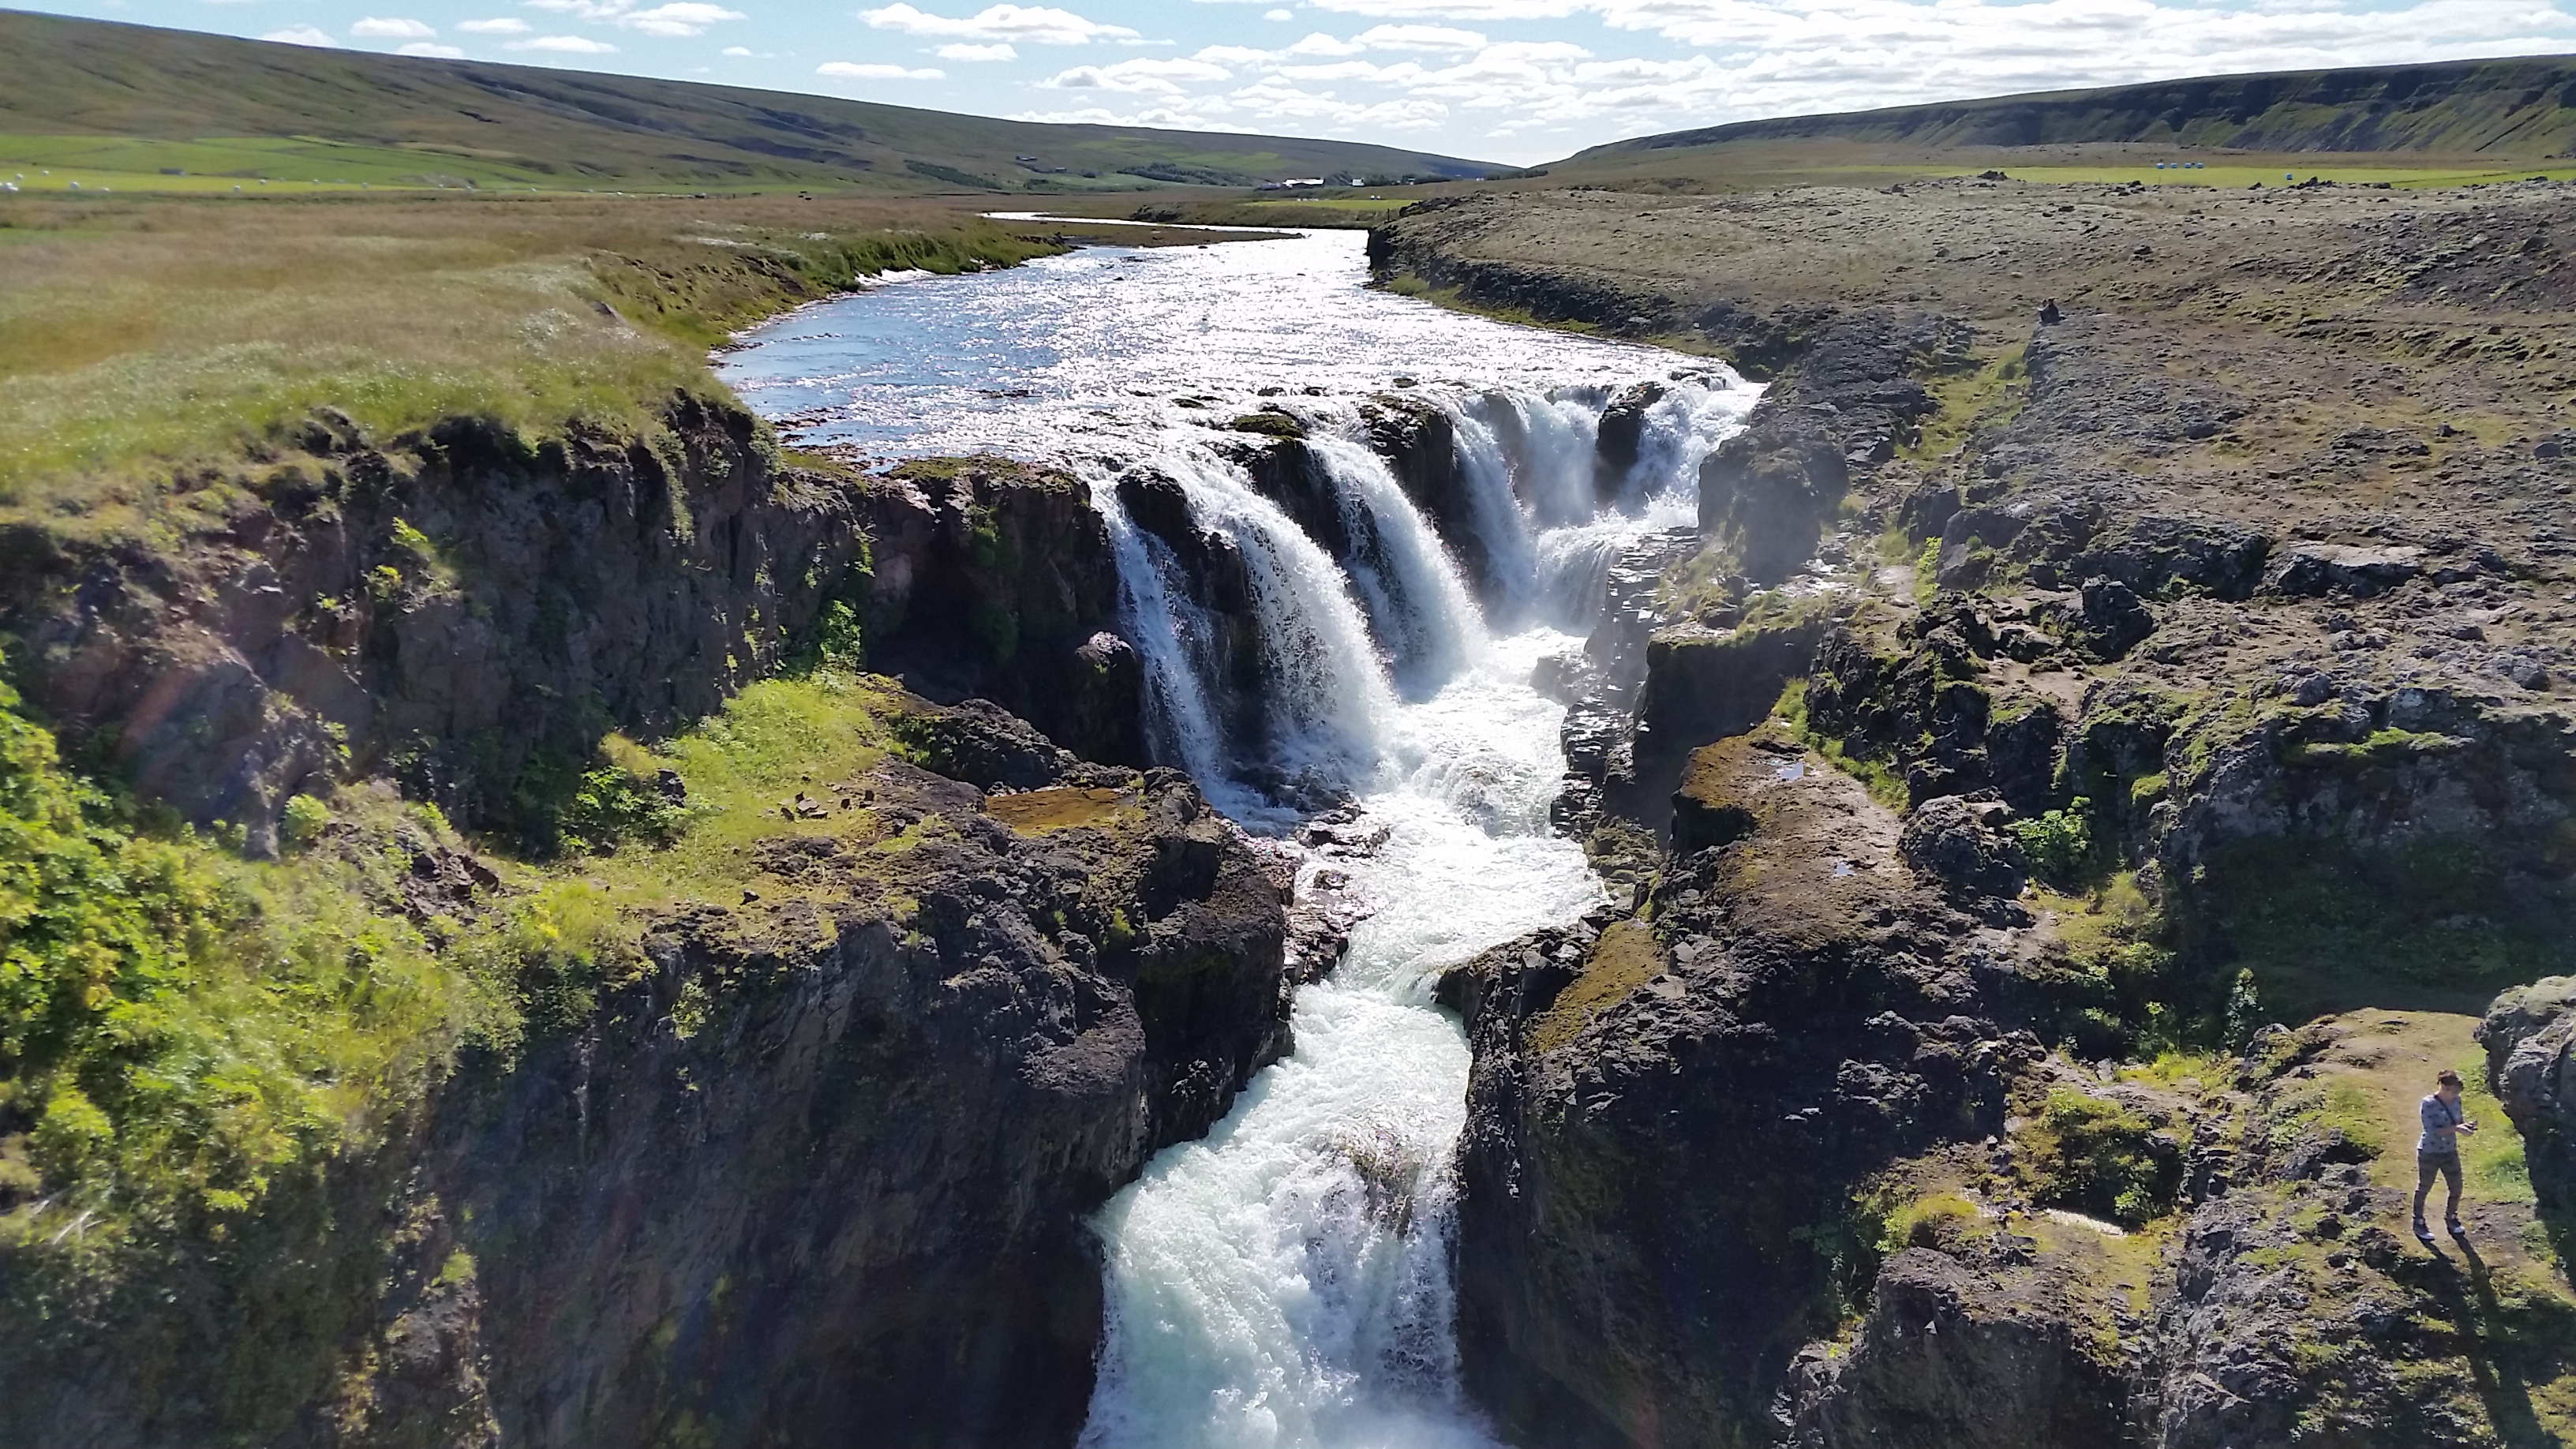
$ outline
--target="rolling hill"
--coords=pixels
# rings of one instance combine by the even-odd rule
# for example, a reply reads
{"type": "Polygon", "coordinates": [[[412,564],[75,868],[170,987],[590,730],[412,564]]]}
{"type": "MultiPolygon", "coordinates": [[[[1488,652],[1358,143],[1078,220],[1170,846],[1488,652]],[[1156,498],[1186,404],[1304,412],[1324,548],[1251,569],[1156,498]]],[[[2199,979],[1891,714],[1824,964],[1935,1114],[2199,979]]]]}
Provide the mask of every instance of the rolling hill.
{"type": "Polygon", "coordinates": [[[1613,167],[1676,150],[1806,142],[1943,150],[2113,143],[2232,149],[2274,154],[2308,152],[2421,153],[2460,157],[2550,158],[2576,149],[2576,57],[2556,56],[2198,78],[1736,123],[1639,138],[1588,149],[1549,169],[1554,172],[1613,167]]]}
{"type": "Polygon", "coordinates": [[[1059,192],[1176,184],[1243,186],[1302,174],[1465,179],[1500,168],[1382,146],[1261,136],[1019,122],[824,97],[553,69],[342,52],[81,19],[0,10],[0,163],[233,178],[314,176],[384,184],[767,187],[825,185],[882,191],[1059,192]]]}

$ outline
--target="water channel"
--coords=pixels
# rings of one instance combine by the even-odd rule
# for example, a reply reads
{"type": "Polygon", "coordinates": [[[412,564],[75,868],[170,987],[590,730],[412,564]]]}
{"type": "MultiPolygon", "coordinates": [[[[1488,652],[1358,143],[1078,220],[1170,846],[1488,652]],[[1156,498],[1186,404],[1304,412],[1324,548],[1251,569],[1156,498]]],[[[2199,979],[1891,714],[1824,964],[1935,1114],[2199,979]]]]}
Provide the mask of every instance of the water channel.
{"type": "Polygon", "coordinates": [[[1206,1139],[1169,1148],[1099,1213],[1109,1315],[1085,1449],[1447,1449],[1493,1442],[1456,1388],[1447,1162],[1463,1121],[1468,1052],[1461,1028],[1429,999],[1438,969],[1531,928],[1576,916],[1600,896],[1580,851],[1546,821],[1559,780],[1561,710],[1530,683],[1543,656],[1581,649],[1609,558],[1638,534],[1692,521],[1698,461],[1740,423],[1756,391],[1702,359],[1485,320],[1368,288],[1359,233],[1323,232],[1202,247],[1096,248],[969,277],[907,277],[773,321],[722,360],[728,382],[804,444],[847,443],[882,456],[989,453],[1059,465],[1090,482],[1119,554],[1126,634],[1146,661],[1150,744],[1250,831],[1287,835],[1320,798],[1352,799],[1375,851],[1333,859],[1372,908],[1336,973],[1299,991],[1294,1055],[1261,1073],[1206,1139]],[[1443,537],[1372,442],[1369,409],[1391,396],[1437,412],[1451,431],[1465,537],[1443,537]],[[1329,527],[1312,537],[1236,458],[1221,424],[1263,406],[1300,418],[1329,527]],[[1120,483],[1142,470],[1186,499],[1189,520],[1241,563],[1234,605],[1218,604],[1188,552],[1129,514],[1120,483]],[[1659,383],[1628,464],[1605,476],[1597,444],[1604,409],[1642,382],[1659,383]],[[1245,634],[1258,642],[1253,699],[1222,641],[1245,634]]]}

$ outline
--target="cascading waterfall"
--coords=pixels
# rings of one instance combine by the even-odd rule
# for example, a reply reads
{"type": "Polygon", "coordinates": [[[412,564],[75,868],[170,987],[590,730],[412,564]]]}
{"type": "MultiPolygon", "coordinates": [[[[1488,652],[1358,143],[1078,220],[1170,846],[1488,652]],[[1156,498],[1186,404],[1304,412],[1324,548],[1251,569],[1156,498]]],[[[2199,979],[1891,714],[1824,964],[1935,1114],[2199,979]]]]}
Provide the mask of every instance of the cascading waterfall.
{"type": "MultiPolygon", "coordinates": [[[[1352,541],[1340,580],[1373,631],[1380,658],[1338,660],[1339,678],[1394,664],[1380,760],[1339,782],[1389,835],[1373,856],[1342,863],[1375,906],[1336,975],[1299,993],[1296,1055],[1263,1073],[1206,1140],[1169,1150],[1101,1215],[1111,1311],[1085,1449],[1299,1445],[1431,1449],[1492,1443],[1456,1388],[1447,1160],[1463,1121],[1464,1035],[1428,998],[1437,969],[1510,935],[1580,912],[1598,893],[1576,846],[1547,832],[1546,809],[1560,777],[1556,710],[1527,686],[1538,657],[1577,641],[1545,623],[1496,638],[1439,536],[1349,416],[1312,417],[1307,435],[1352,541]]],[[[1501,609],[1580,627],[1598,607],[1601,569],[1623,541],[1687,515],[1685,482],[1732,413],[1696,407],[1708,388],[1675,387],[1694,397],[1649,410],[1627,511],[1594,502],[1594,451],[1565,442],[1599,419],[1600,396],[1492,392],[1437,400],[1452,424],[1467,516],[1495,564],[1501,609]],[[1481,521],[1479,506],[1512,511],[1510,523],[1481,521]],[[1550,510],[1580,519],[1545,527],[1550,510]]],[[[1285,516],[1242,509],[1245,476],[1159,466],[1185,483],[1197,526],[1233,536],[1285,516]]],[[[1159,697],[1203,696],[1211,682],[1177,678],[1206,661],[1153,643],[1187,631],[1140,616],[1136,631],[1159,697]]],[[[1165,575],[1128,595],[1140,610],[1176,594],[1165,575]]]]}
{"type": "Polygon", "coordinates": [[[1306,444],[1331,483],[1347,529],[1373,546],[1356,551],[1349,572],[1388,651],[1396,676],[1409,693],[1426,692],[1453,675],[1484,641],[1484,616],[1450,554],[1431,525],[1404,494],[1389,465],[1359,435],[1355,426],[1347,424],[1310,435],[1306,444]]]}
{"type": "Polygon", "coordinates": [[[1206,1139],[1168,1149],[1099,1213],[1108,1313],[1086,1449],[1447,1449],[1493,1442],[1457,1388],[1447,1166],[1463,1118],[1468,1052],[1460,1027],[1429,1000],[1440,968],[1585,908],[1600,891],[1577,846],[1549,831],[1563,712],[1530,685],[1542,657],[1576,648],[1598,614],[1604,570],[1630,538],[1691,520],[1698,462],[1754,400],[1721,370],[1664,353],[1496,324],[1368,289],[1357,235],[1312,232],[1294,239],[1164,251],[1098,249],[970,277],[908,281],[772,323],[719,363],[730,381],[769,416],[795,418],[797,442],[912,454],[1000,452],[1078,471],[1108,523],[1129,637],[1146,663],[1150,742],[1238,822],[1284,834],[1328,802],[1360,814],[1319,851],[1372,909],[1335,974],[1298,989],[1294,1054],[1260,1073],[1206,1139]],[[1445,415],[1455,477],[1401,477],[1370,445],[1368,400],[1396,389],[1445,415]],[[1301,466],[1255,472],[1227,418],[1263,407],[1294,414],[1305,437],[1301,466]]]}

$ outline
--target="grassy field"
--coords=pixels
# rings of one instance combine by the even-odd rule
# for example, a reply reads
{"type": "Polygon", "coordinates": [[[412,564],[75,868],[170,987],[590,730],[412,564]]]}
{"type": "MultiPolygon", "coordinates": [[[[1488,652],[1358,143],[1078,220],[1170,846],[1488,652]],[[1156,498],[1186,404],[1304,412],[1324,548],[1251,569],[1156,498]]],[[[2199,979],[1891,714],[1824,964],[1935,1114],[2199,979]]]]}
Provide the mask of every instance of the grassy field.
{"type": "Polygon", "coordinates": [[[111,187],[118,191],[225,192],[289,186],[302,189],[485,188],[565,187],[562,179],[528,167],[430,149],[359,145],[308,138],[240,137],[178,141],[139,137],[0,134],[0,178],[27,192],[111,187]]]}
{"type": "Polygon", "coordinates": [[[400,197],[77,199],[0,195],[0,512],[76,510],[109,527],[190,464],[224,459],[317,406],[334,406],[385,434],[453,413],[483,413],[543,434],[577,420],[632,426],[679,390],[713,388],[705,353],[732,328],[891,267],[947,272],[1008,263],[1057,248],[1034,227],[1014,230],[935,203],[796,199],[400,197]]]}

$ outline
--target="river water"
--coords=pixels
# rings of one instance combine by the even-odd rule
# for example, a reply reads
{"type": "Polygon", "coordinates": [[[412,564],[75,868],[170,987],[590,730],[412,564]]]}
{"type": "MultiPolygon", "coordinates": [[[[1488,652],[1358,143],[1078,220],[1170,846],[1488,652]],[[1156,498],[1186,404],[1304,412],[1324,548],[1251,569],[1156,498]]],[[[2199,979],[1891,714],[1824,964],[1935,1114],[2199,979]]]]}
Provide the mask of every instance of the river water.
{"type": "Polygon", "coordinates": [[[1601,892],[1576,846],[1548,830],[1563,713],[1529,682],[1543,656],[1577,649],[1599,608],[1601,570],[1628,539],[1692,520],[1697,464],[1756,400],[1753,389],[1700,359],[1489,321],[1368,289],[1359,233],[1325,232],[1196,248],[1098,248],[965,278],[904,278],[773,321],[721,361],[727,381],[802,444],[847,443],[886,456],[987,452],[1061,465],[1091,482],[1119,554],[1126,634],[1145,657],[1151,747],[1191,772],[1218,807],[1257,833],[1293,834],[1320,798],[1349,799],[1360,816],[1307,870],[1335,869],[1372,908],[1335,974],[1298,992],[1293,1055],[1260,1074],[1206,1139],[1168,1149],[1098,1214],[1110,1314],[1084,1449],[1444,1449],[1495,1442],[1457,1390],[1448,1158],[1463,1121],[1468,1052],[1460,1026],[1429,999],[1438,969],[1530,929],[1579,915],[1601,892]],[[1369,442],[1369,399],[1389,395],[1435,408],[1454,432],[1462,508],[1451,516],[1489,563],[1478,578],[1461,566],[1468,539],[1442,537],[1369,442]],[[1333,538],[1311,538],[1227,451],[1242,438],[1214,427],[1264,405],[1301,418],[1333,538]],[[1173,542],[1130,517],[1117,482],[1141,467],[1180,489],[1194,527],[1222,539],[1245,584],[1221,606],[1173,542]],[[1595,448],[1605,407],[1640,382],[1657,382],[1631,467],[1600,477],[1595,448]],[[1248,610],[1259,647],[1257,699],[1223,651],[1248,610]]]}

